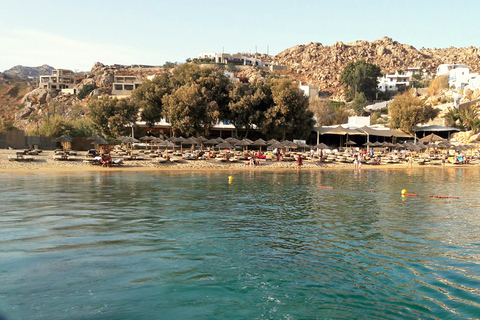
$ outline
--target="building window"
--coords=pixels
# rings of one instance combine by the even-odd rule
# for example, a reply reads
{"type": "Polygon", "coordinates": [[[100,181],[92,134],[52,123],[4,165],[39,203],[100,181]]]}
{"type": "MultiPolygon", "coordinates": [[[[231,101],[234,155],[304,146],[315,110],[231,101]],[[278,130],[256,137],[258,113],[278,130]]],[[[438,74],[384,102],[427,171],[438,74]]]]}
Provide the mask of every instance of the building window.
{"type": "Polygon", "coordinates": [[[115,90],[119,90],[119,91],[123,90],[123,86],[118,84],[117,84],[114,86],[115,90]]]}
{"type": "Polygon", "coordinates": [[[125,85],[124,88],[124,90],[132,91],[134,89],[133,85],[125,85]]]}

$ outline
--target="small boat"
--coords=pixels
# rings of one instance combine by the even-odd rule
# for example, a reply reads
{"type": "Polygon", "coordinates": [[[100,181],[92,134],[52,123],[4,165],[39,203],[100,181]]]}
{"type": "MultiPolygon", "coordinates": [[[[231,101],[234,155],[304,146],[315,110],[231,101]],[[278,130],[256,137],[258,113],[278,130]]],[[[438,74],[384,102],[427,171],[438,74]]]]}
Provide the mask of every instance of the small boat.
{"type": "Polygon", "coordinates": [[[161,157],[158,159],[158,163],[166,163],[167,161],[167,159],[161,157]]]}
{"type": "Polygon", "coordinates": [[[216,158],[214,159],[220,162],[226,162],[227,160],[228,159],[222,157],[220,158],[216,158]]]}
{"type": "Polygon", "coordinates": [[[175,157],[171,156],[173,157],[170,157],[170,162],[174,163],[179,161],[179,159],[175,157]]]}

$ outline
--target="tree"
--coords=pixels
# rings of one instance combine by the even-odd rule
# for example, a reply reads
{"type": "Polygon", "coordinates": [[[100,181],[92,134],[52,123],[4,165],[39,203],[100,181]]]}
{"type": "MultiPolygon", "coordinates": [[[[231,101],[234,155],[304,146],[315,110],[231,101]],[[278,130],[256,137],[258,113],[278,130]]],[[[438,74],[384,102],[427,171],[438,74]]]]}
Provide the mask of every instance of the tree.
{"type": "Polygon", "coordinates": [[[179,66],[173,72],[174,76],[172,80],[173,89],[171,93],[164,96],[162,102],[164,105],[164,113],[169,119],[174,127],[180,129],[186,134],[203,134],[207,135],[211,127],[221,118],[226,119],[229,113],[228,108],[228,94],[231,83],[227,76],[219,69],[215,67],[201,67],[195,64],[192,63],[179,66]]]}
{"type": "Polygon", "coordinates": [[[328,100],[322,99],[316,97],[312,100],[310,100],[310,104],[309,108],[313,113],[317,120],[317,126],[322,126],[327,125],[334,119],[335,111],[334,109],[328,100]]]}
{"type": "Polygon", "coordinates": [[[474,106],[470,106],[470,107],[460,110],[458,114],[460,119],[466,130],[475,130],[478,126],[477,122],[479,114],[477,108],[474,106]]]}
{"type": "Polygon", "coordinates": [[[106,98],[93,100],[89,104],[90,114],[89,116],[96,128],[100,130],[105,135],[109,137],[117,137],[123,134],[126,130],[126,126],[133,126],[138,116],[138,110],[136,106],[127,99],[113,99],[106,98]]]}
{"type": "Polygon", "coordinates": [[[239,82],[235,83],[229,93],[230,101],[228,105],[229,110],[228,119],[234,125],[236,129],[245,129],[245,133],[244,138],[247,138],[249,130],[254,124],[260,127],[260,124],[263,119],[263,114],[273,103],[271,95],[271,91],[268,84],[263,81],[258,80],[251,84],[246,84],[239,82]]]}
{"type": "Polygon", "coordinates": [[[459,109],[448,107],[447,111],[444,116],[443,116],[446,121],[447,126],[450,126],[455,127],[460,118],[458,110],[459,109]]]}
{"type": "Polygon", "coordinates": [[[358,93],[363,93],[368,100],[372,100],[376,97],[378,82],[377,78],[382,76],[380,67],[376,65],[368,63],[364,60],[360,60],[354,63],[349,63],[342,72],[341,77],[341,82],[346,86],[345,95],[347,101],[353,100],[358,93]]]}
{"type": "Polygon", "coordinates": [[[363,92],[362,92],[358,94],[357,95],[353,101],[352,106],[352,108],[356,115],[361,116],[365,113],[364,107],[367,105],[367,101],[365,96],[363,92]]]}
{"type": "Polygon", "coordinates": [[[296,83],[288,79],[273,79],[271,89],[274,104],[265,113],[265,117],[263,129],[267,133],[278,136],[281,134],[283,140],[285,138],[287,130],[291,131],[297,137],[304,138],[309,135],[315,123],[312,112],[308,109],[309,103],[308,98],[304,96],[303,91],[299,89],[296,83]]]}
{"type": "Polygon", "coordinates": [[[425,106],[420,99],[412,95],[411,91],[406,91],[405,93],[396,96],[393,101],[389,106],[390,122],[391,128],[399,128],[407,132],[413,132],[414,126],[419,123],[424,123],[435,118],[438,114],[439,110],[429,106],[425,106]]]}
{"type": "Polygon", "coordinates": [[[132,95],[133,101],[138,109],[141,110],[141,120],[146,122],[149,127],[153,127],[155,123],[160,121],[163,115],[163,104],[162,100],[164,95],[171,93],[172,89],[171,78],[168,73],[163,73],[159,76],[157,76],[151,80],[148,80],[142,83],[140,87],[133,91],[132,95]]]}
{"type": "Polygon", "coordinates": [[[84,85],[80,91],[78,92],[77,97],[78,99],[82,100],[89,94],[94,90],[98,88],[97,87],[95,84],[86,84],[88,85],[84,85]]]}
{"type": "Polygon", "coordinates": [[[180,129],[185,135],[198,135],[203,134],[207,135],[211,127],[216,123],[219,116],[218,105],[216,101],[209,100],[205,94],[205,88],[195,83],[191,83],[182,86],[164,97],[163,102],[166,108],[166,114],[173,128],[180,129]]]}

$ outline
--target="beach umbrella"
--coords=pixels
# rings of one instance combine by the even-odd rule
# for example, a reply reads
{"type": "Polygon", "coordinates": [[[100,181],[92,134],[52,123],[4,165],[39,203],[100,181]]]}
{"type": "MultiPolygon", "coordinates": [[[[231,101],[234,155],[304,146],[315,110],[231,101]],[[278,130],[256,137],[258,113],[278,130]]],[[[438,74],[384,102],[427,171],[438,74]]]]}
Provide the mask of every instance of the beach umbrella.
{"type": "Polygon", "coordinates": [[[73,138],[69,135],[68,134],[64,134],[57,138],[53,139],[53,141],[57,142],[61,142],[62,148],[64,150],[66,150],[70,148],[71,146],[71,142],[73,142],[73,138]]]}
{"type": "Polygon", "coordinates": [[[285,148],[283,144],[277,141],[277,143],[275,143],[269,146],[270,148],[275,149],[281,149],[285,148]]]}
{"type": "Polygon", "coordinates": [[[280,142],[275,139],[271,139],[267,141],[267,145],[271,145],[277,143],[278,143],[280,142]]]}
{"type": "Polygon", "coordinates": [[[197,140],[195,138],[191,137],[189,138],[184,141],[183,140],[182,146],[183,144],[190,145],[195,145],[197,144],[197,140]]]}
{"type": "Polygon", "coordinates": [[[299,142],[298,144],[297,142],[297,146],[300,148],[304,148],[303,149],[304,152],[306,148],[310,148],[310,146],[303,142],[299,142]]]}
{"type": "Polygon", "coordinates": [[[245,139],[243,140],[241,140],[236,143],[235,142],[235,146],[239,146],[246,147],[248,151],[248,146],[252,144],[252,143],[248,141],[245,139]]]}
{"type": "Polygon", "coordinates": [[[206,141],[208,140],[208,139],[202,136],[200,136],[196,138],[198,144],[202,144],[206,141]]]}
{"type": "Polygon", "coordinates": [[[356,145],[357,143],[351,140],[349,140],[344,144],[348,146],[351,145],[356,145]]]}
{"type": "Polygon", "coordinates": [[[209,139],[204,138],[206,137],[200,136],[196,138],[197,142],[197,144],[199,144],[200,145],[202,150],[203,150],[203,147],[204,143],[209,139]]]}
{"type": "Polygon", "coordinates": [[[255,146],[261,147],[260,148],[260,153],[262,149],[262,146],[267,146],[267,142],[264,140],[260,138],[256,140],[250,145],[255,146]]]}
{"type": "Polygon", "coordinates": [[[166,139],[166,140],[170,142],[173,142],[173,140],[178,139],[174,136],[172,136],[166,139]]]}
{"type": "Polygon", "coordinates": [[[320,149],[329,149],[329,147],[323,143],[319,143],[321,144],[317,144],[315,147],[315,148],[320,149]]]}
{"type": "Polygon", "coordinates": [[[121,136],[117,138],[116,139],[116,140],[122,142],[126,142],[124,140],[129,137],[124,136],[121,136]]]}
{"type": "Polygon", "coordinates": [[[368,143],[364,143],[363,146],[367,146],[372,147],[370,146],[375,146],[374,143],[370,142],[366,142],[368,143]]]}
{"type": "Polygon", "coordinates": [[[297,144],[293,142],[288,140],[285,140],[281,142],[282,145],[287,148],[298,148],[298,145],[297,144]]]}
{"type": "Polygon", "coordinates": [[[133,137],[125,137],[123,140],[124,143],[130,143],[131,149],[132,151],[133,149],[133,143],[136,143],[141,142],[133,137]]]}
{"type": "Polygon", "coordinates": [[[233,145],[225,141],[224,142],[217,144],[216,147],[220,149],[233,149],[234,147],[233,145]]]}
{"type": "MultiPolygon", "coordinates": [[[[154,139],[155,139],[155,137],[149,136],[145,136],[141,137],[138,139],[146,142],[146,148],[148,148],[148,142],[154,139]]],[[[152,148],[152,145],[151,146],[152,148]]]]}
{"type": "Polygon", "coordinates": [[[383,143],[382,143],[378,141],[375,142],[371,145],[374,147],[379,147],[383,146],[383,143]]]}
{"type": "Polygon", "coordinates": [[[101,141],[102,139],[105,140],[106,140],[104,136],[98,134],[94,134],[94,135],[87,138],[87,140],[97,140],[101,141]]]}
{"type": "Polygon", "coordinates": [[[429,135],[428,135],[423,138],[419,139],[420,142],[432,142],[443,141],[447,141],[447,139],[445,139],[433,133],[429,135]]]}
{"type": "Polygon", "coordinates": [[[220,143],[215,139],[211,139],[206,141],[203,143],[206,145],[216,145],[220,143]]]}
{"type": "Polygon", "coordinates": [[[183,137],[182,136],[178,137],[170,141],[176,144],[179,143],[181,147],[181,151],[183,154],[183,142],[187,140],[183,137]]]}
{"type": "Polygon", "coordinates": [[[233,144],[237,143],[239,140],[233,137],[230,137],[224,140],[227,142],[233,144]]]}
{"type": "Polygon", "coordinates": [[[156,149],[159,150],[159,145],[157,144],[164,142],[164,140],[160,138],[155,137],[155,138],[149,141],[153,144],[156,144],[158,148],[156,149]]]}
{"type": "Polygon", "coordinates": [[[215,139],[218,143],[221,143],[226,141],[220,137],[219,137],[215,139]]]}

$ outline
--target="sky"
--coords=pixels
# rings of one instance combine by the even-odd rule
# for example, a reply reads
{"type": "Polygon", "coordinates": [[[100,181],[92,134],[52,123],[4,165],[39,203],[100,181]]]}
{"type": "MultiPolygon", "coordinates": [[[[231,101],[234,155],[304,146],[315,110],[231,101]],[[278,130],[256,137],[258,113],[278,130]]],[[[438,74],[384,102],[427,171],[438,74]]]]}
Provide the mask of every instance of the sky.
{"type": "Polygon", "coordinates": [[[347,43],[359,40],[373,41],[387,36],[400,43],[412,45],[418,49],[422,47],[433,48],[480,46],[480,0],[464,0],[459,4],[442,0],[410,0],[394,1],[356,0],[252,1],[174,0],[170,1],[156,0],[115,1],[89,0],[76,1],[64,0],[0,0],[0,72],[17,65],[34,67],[47,64],[53,67],[78,71],[89,71],[96,61],[106,65],[123,64],[162,65],[166,62],[183,62],[188,58],[195,58],[201,51],[235,53],[239,52],[276,54],[296,45],[318,42],[329,46],[338,41],[347,43]]]}

